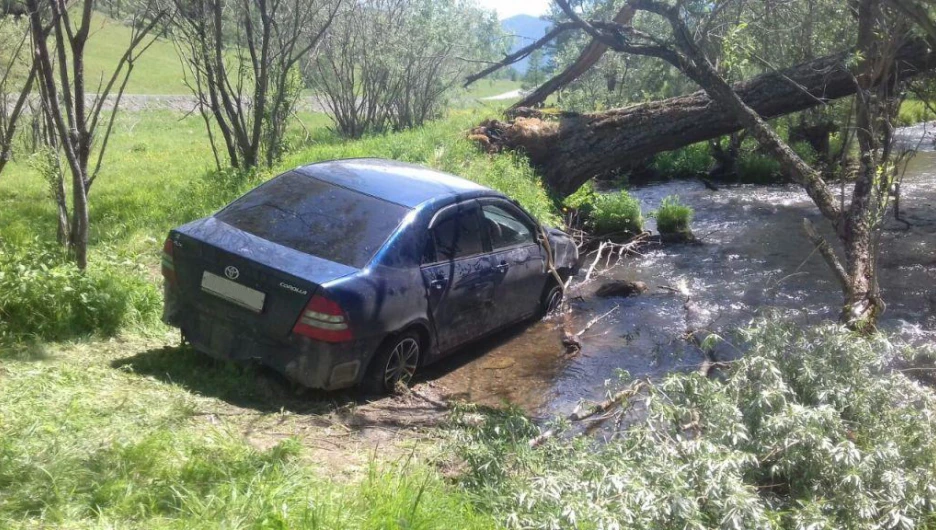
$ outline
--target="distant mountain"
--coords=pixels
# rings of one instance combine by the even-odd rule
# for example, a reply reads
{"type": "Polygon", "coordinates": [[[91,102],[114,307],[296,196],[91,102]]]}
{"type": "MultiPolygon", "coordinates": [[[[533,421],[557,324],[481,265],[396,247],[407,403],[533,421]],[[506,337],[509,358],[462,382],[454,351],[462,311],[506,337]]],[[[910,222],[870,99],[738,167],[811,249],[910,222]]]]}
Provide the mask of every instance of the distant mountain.
{"type": "MultiPolygon", "coordinates": [[[[519,14],[501,21],[502,28],[507,34],[515,36],[511,52],[515,51],[530,44],[534,41],[542,37],[551,26],[551,22],[531,15],[519,14]]],[[[515,69],[522,74],[526,72],[529,58],[525,58],[514,65],[515,69]]]]}

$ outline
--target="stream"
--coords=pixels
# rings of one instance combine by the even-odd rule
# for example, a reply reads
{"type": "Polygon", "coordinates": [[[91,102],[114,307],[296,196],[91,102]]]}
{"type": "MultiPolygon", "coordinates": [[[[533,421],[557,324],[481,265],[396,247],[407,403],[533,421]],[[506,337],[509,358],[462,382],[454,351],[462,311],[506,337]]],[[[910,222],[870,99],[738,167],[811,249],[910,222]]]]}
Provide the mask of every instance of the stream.
{"type": "MultiPolygon", "coordinates": [[[[730,343],[731,333],[763,315],[773,315],[806,326],[837,317],[842,302],[840,289],[824,261],[807,239],[802,228],[803,217],[810,219],[831,242],[836,237],[804,191],[796,185],[763,186],[735,185],[709,191],[700,181],[681,180],[649,185],[629,190],[641,203],[645,215],[658,207],[664,196],[677,195],[695,210],[692,228],[700,244],[648,245],[582,289],[580,298],[573,299],[565,328],[576,333],[597,317],[614,310],[581,335],[582,352],[566,357],[556,317],[506,332],[475,345],[430,369],[429,377],[449,396],[489,405],[512,403],[533,414],[550,415],[570,412],[582,399],[601,400],[621,369],[635,377],[660,377],[671,371],[693,369],[703,362],[702,352],[684,340],[687,327],[716,333],[730,340],[716,348],[715,356],[721,360],[741,355],[730,343]],[[628,298],[597,298],[593,292],[608,278],[646,282],[649,292],[628,298]],[[696,306],[687,324],[686,295],[696,306]]],[[[879,326],[914,342],[936,339],[936,159],[930,125],[901,129],[901,142],[921,148],[910,161],[903,179],[900,207],[902,217],[910,226],[895,220],[891,209],[884,225],[879,263],[881,289],[887,308],[879,326]]],[[[653,219],[647,219],[647,229],[655,231],[653,219]]]]}

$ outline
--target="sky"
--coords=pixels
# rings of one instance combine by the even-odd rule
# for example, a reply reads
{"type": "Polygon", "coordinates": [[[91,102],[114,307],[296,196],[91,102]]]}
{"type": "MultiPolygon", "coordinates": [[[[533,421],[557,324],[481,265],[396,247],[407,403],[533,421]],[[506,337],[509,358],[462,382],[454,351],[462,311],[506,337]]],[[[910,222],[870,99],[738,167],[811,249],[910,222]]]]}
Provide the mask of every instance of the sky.
{"type": "Polygon", "coordinates": [[[500,19],[504,19],[519,14],[527,14],[537,16],[544,14],[548,11],[550,0],[480,0],[480,4],[487,9],[492,9],[496,10],[500,19]]]}

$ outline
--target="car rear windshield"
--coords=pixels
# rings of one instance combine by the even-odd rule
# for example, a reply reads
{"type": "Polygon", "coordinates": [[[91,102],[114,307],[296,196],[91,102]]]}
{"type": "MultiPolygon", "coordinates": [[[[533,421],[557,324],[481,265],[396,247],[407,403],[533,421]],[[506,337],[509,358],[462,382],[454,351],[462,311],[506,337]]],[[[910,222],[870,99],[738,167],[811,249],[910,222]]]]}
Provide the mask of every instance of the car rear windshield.
{"type": "Polygon", "coordinates": [[[364,267],[390,235],[400,224],[410,209],[294,172],[290,172],[275,178],[238,199],[216,215],[220,221],[262,238],[312,255],[357,268],[364,267]]]}

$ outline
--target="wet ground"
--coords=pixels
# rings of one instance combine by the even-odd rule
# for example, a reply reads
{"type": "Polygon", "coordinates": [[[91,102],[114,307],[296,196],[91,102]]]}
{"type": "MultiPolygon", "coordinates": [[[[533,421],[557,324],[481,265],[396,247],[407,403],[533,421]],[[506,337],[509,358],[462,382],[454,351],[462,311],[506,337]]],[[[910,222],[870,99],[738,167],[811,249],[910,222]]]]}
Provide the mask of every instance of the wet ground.
{"type": "MultiPolygon", "coordinates": [[[[653,211],[665,196],[677,195],[696,211],[692,227],[701,244],[649,245],[601,278],[644,281],[651,289],[640,297],[600,299],[592,296],[601,280],[584,286],[564,322],[544,321],[492,338],[442,363],[427,376],[450,395],[485,404],[514,403],[535,414],[549,415],[569,411],[582,399],[601,399],[621,368],[635,377],[658,377],[670,371],[697,367],[704,360],[700,351],[685,341],[686,328],[709,331],[727,337],[759,315],[774,313],[803,325],[836,318],[841,302],[841,291],[826,266],[802,232],[802,221],[807,217],[833,241],[826,223],[804,192],[798,186],[727,186],[713,192],[697,181],[676,181],[629,190],[641,200],[644,212],[653,211]],[[567,356],[559,338],[561,326],[574,333],[584,329],[591,320],[614,310],[582,335],[582,351],[573,357],[567,356]],[[685,309],[687,299],[693,303],[691,312],[685,309]]],[[[925,148],[910,161],[903,179],[900,216],[910,225],[895,220],[891,210],[884,224],[880,262],[881,289],[888,306],[880,326],[917,342],[936,338],[936,160],[931,125],[902,130],[904,144],[925,148]]],[[[740,354],[724,343],[715,354],[723,358],[740,354]]]]}

